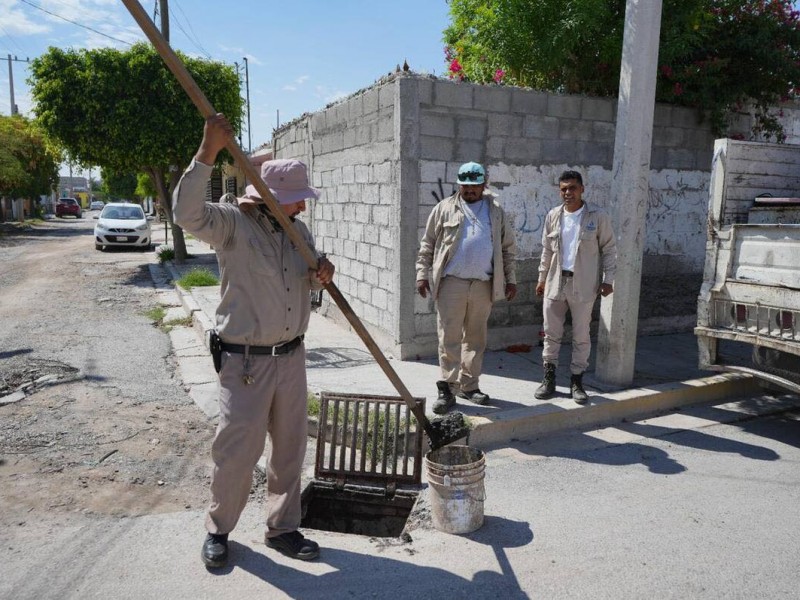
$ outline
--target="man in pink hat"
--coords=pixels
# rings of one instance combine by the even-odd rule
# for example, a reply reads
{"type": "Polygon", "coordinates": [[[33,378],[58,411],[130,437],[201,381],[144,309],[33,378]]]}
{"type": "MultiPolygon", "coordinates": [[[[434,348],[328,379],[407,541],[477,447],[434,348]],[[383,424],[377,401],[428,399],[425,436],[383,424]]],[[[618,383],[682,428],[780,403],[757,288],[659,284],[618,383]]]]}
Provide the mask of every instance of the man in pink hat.
{"type": "MultiPolygon", "coordinates": [[[[236,203],[205,203],[205,189],[213,164],[232,133],[229,122],[220,114],[207,118],[202,143],[173,194],[174,222],[215,248],[221,275],[221,300],[216,312],[216,328],[210,344],[220,380],[219,421],[211,452],[214,465],[211,486],[211,500],[206,519],[207,536],[200,555],[207,568],[225,567],[228,559],[228,534],[233,530],[249,497],[253,470],[264,449],[267,433],[272,444],[267,468],[268,504],[265,539],[267,546],[297,559],[310,560],[319,556],[319,546],[298,532],[301,519],[300,481],[307,440],[307,390],[303,339],[310,318],[310,291],[332,281],[334,266],[320,254],[316,272],[311,271],[277,220],[272,216],[252,184],[236,203]]],[[[297,231],[313,250],[314,241],[306,225],[294,218],[305,209],[305,199],[319,197],[319,191],[309,186],[306,166],[298,160],[276,160],[263,163],[260,175],[297,231]]]]}

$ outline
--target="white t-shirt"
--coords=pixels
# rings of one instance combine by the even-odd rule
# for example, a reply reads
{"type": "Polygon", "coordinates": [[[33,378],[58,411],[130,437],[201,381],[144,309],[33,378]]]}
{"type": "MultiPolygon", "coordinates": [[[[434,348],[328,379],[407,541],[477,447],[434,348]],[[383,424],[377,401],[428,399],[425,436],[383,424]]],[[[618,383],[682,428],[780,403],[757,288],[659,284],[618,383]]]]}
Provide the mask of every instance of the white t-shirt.
{"type": "Polygon", "coordinates": [[[573,271],[578,246],[581,216],[584,210],[584,204],[580,209],[571,213],[564,210],[562,214],[561,225],[561,234],[562,270],[573,271]]]}

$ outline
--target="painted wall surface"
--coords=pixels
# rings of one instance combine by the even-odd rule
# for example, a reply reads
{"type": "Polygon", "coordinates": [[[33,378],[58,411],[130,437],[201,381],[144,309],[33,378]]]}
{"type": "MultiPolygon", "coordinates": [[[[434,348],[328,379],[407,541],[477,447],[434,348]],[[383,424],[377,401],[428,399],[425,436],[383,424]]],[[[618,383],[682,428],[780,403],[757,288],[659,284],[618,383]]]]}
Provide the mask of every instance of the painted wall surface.
{"type": "MultiPolygon", "coordinates": [[[[311,206],[307,218],[320,246],[338,266],[337,284],[385,351],[403,358],[436,353],[434,304],[414,294],[414,262],[425,223],[434,204],[453,192],[457,169],[464,162],[475,160],[486,165],[491,186],[500,196],[500,202],[513,219],[517,235],[519,295],[513,303],[497,302],[490,318],[490,347],[517,343],[535,343],[541,321],[541,301],[534,297],[544,215],[558,203],[557,178],[564,169],[577,169],[585,175],[586,199],[606,208],[616,220],[614,201],[610,196],[617,102],[611,99],[558,95],[508,87],[465,84],[411,74],[398,74],[320,112],[305,116],[275,133],[276,157],[299,157],[310,165],[314,184],[323,188],[323,198],[311,206]]],[[[640,308],[640,328],[651,331],[690,329],[695,320],[697,295],[703,278],[709,180],[715,137],[693,110],[659,104],[655,110],[648,210],[640,308]]],[[[783,107],[790,143],[800,134],[800,109],[783,107]]],[[[750,123],[741,116],[736,124],[746,136],[750,123]]],[[[325,306],[327,313],[336,318],[336,308],[325,306]]]]}

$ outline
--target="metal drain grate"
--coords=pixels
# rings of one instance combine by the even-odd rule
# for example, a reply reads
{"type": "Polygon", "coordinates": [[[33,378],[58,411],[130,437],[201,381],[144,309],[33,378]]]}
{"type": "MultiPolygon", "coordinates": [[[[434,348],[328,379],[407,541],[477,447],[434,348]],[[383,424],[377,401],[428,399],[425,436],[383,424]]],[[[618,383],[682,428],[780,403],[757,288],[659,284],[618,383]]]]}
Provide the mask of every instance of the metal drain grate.
{"type": "MultiPolygon", "coordinates": [[[[323,392],[321,396],[315,472],[315,478],[332,480],[340,485],[366,482],[381,483],[388,489],[395,488],[397,484],[419,484],[421,479],[422,445],[423,432],[406,403],[400,398],[370,395],[351,395],[323,392]]],[[[416,403],[424,409],[425,398],[415,398],[416,403]]]]}

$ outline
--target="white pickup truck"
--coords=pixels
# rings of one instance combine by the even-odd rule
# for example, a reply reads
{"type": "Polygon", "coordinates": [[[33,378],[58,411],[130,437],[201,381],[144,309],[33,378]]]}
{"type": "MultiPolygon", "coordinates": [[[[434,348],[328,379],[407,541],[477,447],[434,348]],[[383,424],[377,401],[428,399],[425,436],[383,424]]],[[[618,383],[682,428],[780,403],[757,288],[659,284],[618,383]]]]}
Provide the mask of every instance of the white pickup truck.
{"type": "Polygon", "coordinates": [[[699,343],[700,367],[705,369],[747,372],[794,392],[800,392],[800,146],[720,139],[715,142],[710,191],[706,258],[703,283],[698,300],[698,319],[695,331],[699,343]],[[718,344],[721,339],[753,345],[753,365],[726,365],[719,362],[718,344]]]}

